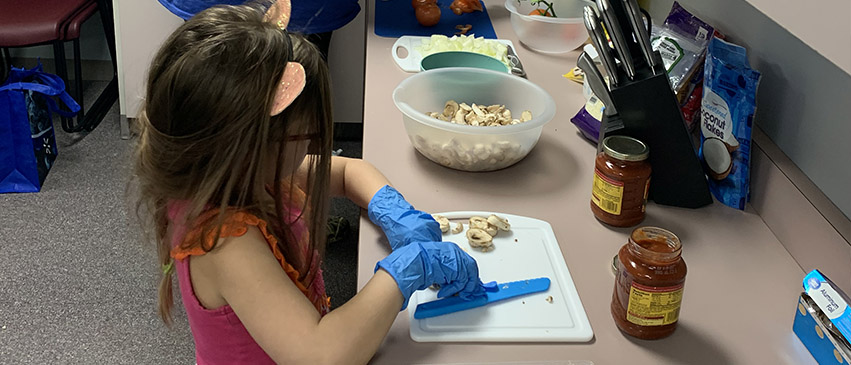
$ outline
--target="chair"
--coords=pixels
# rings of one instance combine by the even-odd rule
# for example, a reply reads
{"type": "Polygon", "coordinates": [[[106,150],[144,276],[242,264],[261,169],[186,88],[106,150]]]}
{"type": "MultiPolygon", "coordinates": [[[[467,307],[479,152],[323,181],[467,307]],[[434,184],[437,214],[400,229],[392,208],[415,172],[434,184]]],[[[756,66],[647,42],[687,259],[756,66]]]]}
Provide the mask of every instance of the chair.
{"type": "Polygon", "coordinates": [[[117,99],[118,95],[118,88],[112,4],[111,0],[2,0],[0,4],[0,46],[3,50],[4,64],[11,64],[9,48],[25,47],[48,44],[52,44],[56,63],[56,74],[68,83],[68,76],[64,45],[66,41],[73,41],[75,85],[74,95],[80,105],[83,105],[82,78],[79,35],[82,24],[99,10],[103,24],[113,68],[113,78],[88,111],[81,110],[76,123],[71,119],[62,117],[62,128],[69,133],[94,130],[117,99]]]}

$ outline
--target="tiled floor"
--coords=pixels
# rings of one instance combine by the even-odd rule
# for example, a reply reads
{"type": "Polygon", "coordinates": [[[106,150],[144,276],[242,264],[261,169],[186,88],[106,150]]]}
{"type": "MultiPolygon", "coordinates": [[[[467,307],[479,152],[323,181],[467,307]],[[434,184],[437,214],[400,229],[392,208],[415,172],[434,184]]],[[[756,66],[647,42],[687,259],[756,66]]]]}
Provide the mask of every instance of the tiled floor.
{"type": "MultiPolygon", "coordinates": [[[[127,194],[127,184],[131,175],[133,141],[120,140],[118,127],[118,107],[116,103],[99,128],[84,137],[69,135],[58,129],[59,157],[47,178],[42,191],[34,194],[0,194],[0,364],[36,364],[59,363],[90,364],[194,364],[194,348],[185,315],[177,297],[174,326],[169,330],[161,323],[156,313],[157,268],[153,246],[143,239],[133,209],[133,198],[127,194]]],[[[355,227],[344,240],[329,246],[326,261],[326,281],[334,306],[340,305],[354,294],[356,282],[358,208],[348,201],[334,200],[331,214],[345,216],[355,227]]],[[[347,142],[338,145],[346,156],[360,156],[360,142],[347,142]]],[[[86,100],[94,100],[99,89],[94,85],[88,88],[86,100]]]]}

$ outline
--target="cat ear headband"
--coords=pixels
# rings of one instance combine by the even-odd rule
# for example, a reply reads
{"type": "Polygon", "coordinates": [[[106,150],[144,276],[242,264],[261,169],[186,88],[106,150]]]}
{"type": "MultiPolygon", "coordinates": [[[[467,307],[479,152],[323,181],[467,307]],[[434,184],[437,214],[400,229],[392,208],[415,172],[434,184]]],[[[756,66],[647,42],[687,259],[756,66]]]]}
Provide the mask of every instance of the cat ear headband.
{"type": "MultiPolygon", "coordinates": [[[[298,95],[303,91],[306,81],[305,71],[302,65],[297,62],[288,61],[283,75],[277,90],[273,106],[272,115],[278,114],[291,104],[298,95]]],[[[270,7],[266,14],[266,20],[272,22],[283,31],[285,31],[290,19],[291,9],[291,4],[290,0],[279,0],[270,7]]],[[[292,57],[293,51],[292,43],[289,37],[288,33],[284,32],[288,39],[289,56],[292,57]]]]}

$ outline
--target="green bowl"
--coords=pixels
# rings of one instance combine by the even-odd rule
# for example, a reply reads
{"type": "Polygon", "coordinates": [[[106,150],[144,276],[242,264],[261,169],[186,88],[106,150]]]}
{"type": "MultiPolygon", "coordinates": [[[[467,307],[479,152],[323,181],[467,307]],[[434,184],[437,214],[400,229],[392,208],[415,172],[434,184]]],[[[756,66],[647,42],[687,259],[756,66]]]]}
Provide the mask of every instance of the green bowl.
{"type": "Polygon", "coordinates": [[[495,58],[485,55],[477,53],[460,51],[450,51],[446,52],[441,52],[432,54],[425,57],[421,61],[421,70],[425,71],[427,70],[450,67],[468,67],[484,69],[507,73],[511,71],[505,64],[495,58]]]}

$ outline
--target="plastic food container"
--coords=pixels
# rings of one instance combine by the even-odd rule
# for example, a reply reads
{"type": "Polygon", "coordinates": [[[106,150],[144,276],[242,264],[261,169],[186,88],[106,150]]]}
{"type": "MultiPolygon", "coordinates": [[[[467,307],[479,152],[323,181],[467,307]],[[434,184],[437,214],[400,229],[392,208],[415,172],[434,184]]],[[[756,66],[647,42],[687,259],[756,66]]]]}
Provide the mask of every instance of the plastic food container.
{"type": "Polygon", "coordinates": [[[541,16],[529,16],[528,14],[539,7],[529,1],[505,0],[505,7],[510,13],[510,21],[513,29],[522,43],[534,50],[544,53],[563,53],[571,51],[581,46],[589,38],[583,22],[583,7],[587,5],[595,6],[593,2],[585,0],[551,0],[557,18],[541,16]]]}
{"type": "Polygon", "coordinates": [[[528,80],[502,72],[472,68],[442,68],[421,72],[409,77],[400,83],[393,92],[394,105],[402,112],[404,126],[414,148],[428,159],[446,167],[466,171],[492,171],[508,167],[523,159],[536,144],[541,134],[543,126],[555,116],[555,102],[545,90],[528,80]],[[498,104],[504,105],[517,117],[525,110],[532,112],[532,119],[520,124],[490,127],[455,124],[429,117],[426,112],[442,112],[447,100],[454,100],[459,103],[487,105],[498,104]]]}

